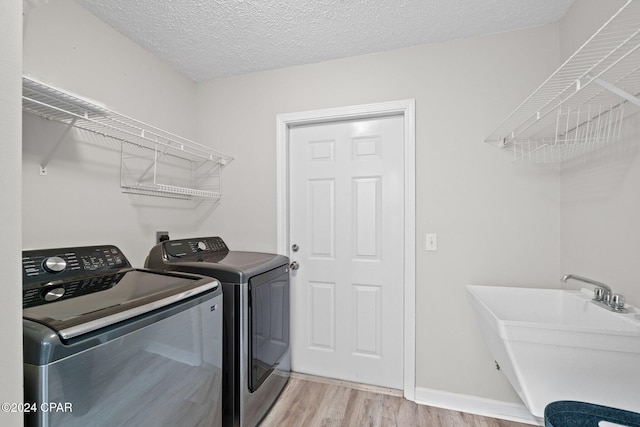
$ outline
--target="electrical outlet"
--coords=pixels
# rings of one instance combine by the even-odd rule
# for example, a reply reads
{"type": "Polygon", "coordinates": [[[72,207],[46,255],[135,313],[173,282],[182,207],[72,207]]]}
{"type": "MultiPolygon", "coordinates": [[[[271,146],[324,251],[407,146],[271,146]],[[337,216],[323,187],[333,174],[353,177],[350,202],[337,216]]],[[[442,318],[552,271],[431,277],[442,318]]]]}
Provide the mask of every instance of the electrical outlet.
{"type": "Polygon", "coordinates": [[[428,233],[426,234],[425,235],[425,249],[428,251],[437,251],[437,234],[435,233],[428,233]]]}
{"type": "Polygon", "coordinates": [[[169,233],[168,231],[157,231],[156,234],[156,243],[159,243],[166,240],[170,240],[169,233]]]}

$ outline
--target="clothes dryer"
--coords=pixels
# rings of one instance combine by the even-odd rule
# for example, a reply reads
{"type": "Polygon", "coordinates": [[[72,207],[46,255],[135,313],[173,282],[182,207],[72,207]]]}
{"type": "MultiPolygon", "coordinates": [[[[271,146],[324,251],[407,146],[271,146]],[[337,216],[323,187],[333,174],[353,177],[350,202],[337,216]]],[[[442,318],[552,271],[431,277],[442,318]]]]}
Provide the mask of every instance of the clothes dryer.
{"type": "Polygon", "coordinates": [[[242,427],[252,427],[257,425],[267,413],[288,381],[290,368],[289,325],[289,260],[287,256],[257,252],[231,251],[220,237],[203,237],[190,239],[164,241],[152,248],[144,265],[149,268],[193,273],[217,278],[222,283],[223,293],[224,340],[223,361],[223,422],[225,426],[242,427]]]}

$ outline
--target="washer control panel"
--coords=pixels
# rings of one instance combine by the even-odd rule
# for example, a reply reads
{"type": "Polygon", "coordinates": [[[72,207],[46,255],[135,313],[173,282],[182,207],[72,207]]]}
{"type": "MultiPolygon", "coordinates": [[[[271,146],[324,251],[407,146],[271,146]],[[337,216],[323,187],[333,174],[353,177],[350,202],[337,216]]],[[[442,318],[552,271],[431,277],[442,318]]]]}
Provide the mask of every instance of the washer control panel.
{"type": "Polygon", "coordinates": [[[206,237],[201,238],[178,240],[172,240],[164,242],[162,244],[167,255],[171,257],[179,258],[200,253],[228,252],[229,250],[227,246],[220,237],[206,237]]]}
{"type": "Polygon", "coordinates": [[[23,307],[31,306],[79,295],[79,293],[87,293],[113,286],[119,280],[123,273],[119,273],[120,270],[131,267],[130,263],[119,249],[112,245],[35,250],[23,251],[22,258],[23,288],[23,307]]]}

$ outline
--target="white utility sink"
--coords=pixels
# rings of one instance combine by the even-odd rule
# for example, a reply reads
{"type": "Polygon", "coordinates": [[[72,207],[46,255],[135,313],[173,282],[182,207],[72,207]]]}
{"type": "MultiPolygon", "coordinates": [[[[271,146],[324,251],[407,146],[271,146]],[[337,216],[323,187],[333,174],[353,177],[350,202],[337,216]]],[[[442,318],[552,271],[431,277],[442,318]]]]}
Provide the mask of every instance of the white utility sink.
{"type": "Polygon", "coordinates": [[[627,304],[627,313],[615,313],[595,304],[591,300],[593,293],[585,289],[578,291],[571,290],[484,286],[467,286],[471,304],[477,316],[479,328],[495,360],[534,417],[543,418],[546,404],[561,400],[576,400],[640,412],[640,310],[627,304]]]}

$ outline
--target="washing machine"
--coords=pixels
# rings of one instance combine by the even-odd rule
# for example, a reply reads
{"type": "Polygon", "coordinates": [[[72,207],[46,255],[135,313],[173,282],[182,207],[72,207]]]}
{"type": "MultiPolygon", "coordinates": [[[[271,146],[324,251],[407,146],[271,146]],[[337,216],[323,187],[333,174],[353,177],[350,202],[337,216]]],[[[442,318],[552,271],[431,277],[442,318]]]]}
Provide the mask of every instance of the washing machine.
{"type": "Polygon", "coordinates": [[[23,251],[23,323],[25,400],[20,409],[25,413],[25,425],[41,427],[132,426],[191,426],[216,427],[222,425],[222,287],[216,279],[184,273],[151,271],[133,268],[122,252],[113,245],[92,246],[23,251]]]}
{"type": "Polygon", "coordinates": [[[290,368],[289,323],[289,260],[286,256],[256,252],[230,251],[221,237],[202,237],[189,239],[164,241],[152,248],[145,262],[147,268],[193,273],[214,277],[222,283],[223,293],[223,348],[223,422],[224,426],[243,427],[255,427],[267,413],[288,381],[290,368]]]}

